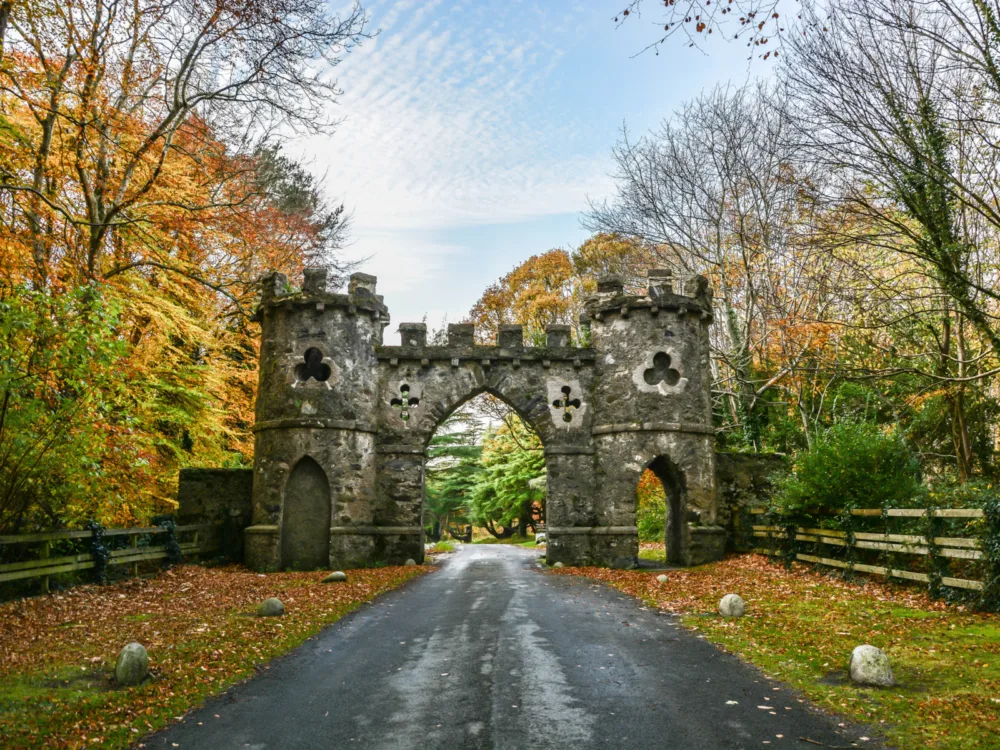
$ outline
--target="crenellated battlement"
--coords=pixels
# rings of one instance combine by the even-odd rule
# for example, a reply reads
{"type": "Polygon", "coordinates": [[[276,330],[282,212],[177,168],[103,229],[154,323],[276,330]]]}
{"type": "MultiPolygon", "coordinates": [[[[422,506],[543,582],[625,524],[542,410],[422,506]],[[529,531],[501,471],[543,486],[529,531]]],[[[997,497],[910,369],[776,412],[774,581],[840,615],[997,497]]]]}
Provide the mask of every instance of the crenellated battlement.
{"type": "Polygon", "coordinates": [[[256,568],[349,566],[423,558],[423,487],[427,447],[435,430],[456,408],[478,394],[489,393],[505,401],[537,432],[544,446],[547,465],[548,560],[631,568],[636,563],[635,486],[646,467],[658,471],[671,498],[667,545],[672,560],[688,564],[721,556],[716,517],[707,330],[711,320],[711,295],[704,278],[687,279],[678,295],[670,271],[650,270],[646,294],[626,294],[620,277],[602,277],[579,322],[589,346],[574,346],[570,325],[547,325],[544,346],[527,346],[521,325],[501,325],[495,345],[478,345],[473,324],[449,324],[445,345],[428,345],[426,324],[401,322],[399,346],[383,345],[383,331],[391,319],[372,275],[352,274],[346,294],[330,293],[323,269],[306,269],[301,289],[295,290],[281,273],[264,276],[257,318],[263,328],[255,431],[254,524],[246,533],[247,563],[256,568]]]}

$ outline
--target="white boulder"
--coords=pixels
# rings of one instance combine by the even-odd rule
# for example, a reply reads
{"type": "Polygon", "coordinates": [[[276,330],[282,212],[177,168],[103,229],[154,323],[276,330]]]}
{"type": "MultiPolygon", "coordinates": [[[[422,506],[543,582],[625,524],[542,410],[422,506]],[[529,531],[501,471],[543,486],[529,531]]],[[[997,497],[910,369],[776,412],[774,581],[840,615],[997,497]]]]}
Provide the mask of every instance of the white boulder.
{"type": "Polygon", "coordinates": [[[735,594],[727,594],[720,600],[718,609],[720,614],[725,617],[741,617],[745,614],[746,608],[744,600],[739,596],[735,594]]]}
{"type": "Polygon", "coordinates": [[[896,684],[888,657],[881,649],[866,644],[856,647],[851,654],[849,671],[851,679],[855,682],[864,685],[883,687],[891,687],[896,684]]]}
{"type": "Polygon", "coordinates": [[[565,565],[561,562],[555,562],[552,566],[553,568],[557,568],[557,569],[565,567],[563,566],[565,565]]]}
{"type": "Polygon", "coordinates": [[[322,582],[326,583],[335,582],[346,582],[348,579],[347,575],[342,571],[334,571],[325,577],[322,582]]]}
{"type": "Polygon", "coordinates": [[[412,559],[407,559],[404,564],[406,566],[415,566],[416,564],[415,560],[411,558],[412,559]]]}
{"type": "Polygon", "coordinates": [[[665,583],[669,581],[668,576],[664,574],[661,574],[657,576],[656,580],[661,583],[665,583]]]}
{"type": "Polygon", "coordinates": [[[135,641],[126,645],[120,652],[115,665],[115,678],[118,684],[124,686],[138,685],[148,676],[148,656],[145,647],[135,641]]]}

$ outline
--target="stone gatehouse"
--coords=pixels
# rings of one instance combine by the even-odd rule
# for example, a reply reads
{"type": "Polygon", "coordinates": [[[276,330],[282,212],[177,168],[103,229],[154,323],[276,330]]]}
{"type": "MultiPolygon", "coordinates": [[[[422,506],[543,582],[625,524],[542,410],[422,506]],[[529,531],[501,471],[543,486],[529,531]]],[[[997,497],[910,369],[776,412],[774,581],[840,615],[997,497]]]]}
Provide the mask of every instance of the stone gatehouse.
{"type": "Polygon", "coordinates": [[[301,291],[292,289],[282,274],[267,275],[257,316],[262,327],[252,500],[252,524],[243,532],[246,563],[256,569],[350,567],[424,559],[423,513],[425,454],[434,431],[450,413],[477,394],[491,393],[511,406],[541,437],[546,457],[546,513],[549,562],[628,568],[637,564],[636,485],[647,467],[655,472],[668,492],[667,551],[669,561],[689,566],[722,557],[726,534],[717,524],[714,441],[711,414],[708,330],[712,305],[706,279],[696,276],[675,293],[669,271],[649,271],[647,295],[625,295],[619,277],[602,278],[580,321],[585,347],[572,345],[569,325],[547,326],[545,347],[525,345],[521,326],[501,326],[496,346],[477,345],[471,324],[449,325],[447,346],[428,345],[425,324],[401,323],[401,346],[383,345],[383,332],[391,319],[372,275],[353,274],[346,295],[328,292],[324,270],[307,269],[301,291]]]}

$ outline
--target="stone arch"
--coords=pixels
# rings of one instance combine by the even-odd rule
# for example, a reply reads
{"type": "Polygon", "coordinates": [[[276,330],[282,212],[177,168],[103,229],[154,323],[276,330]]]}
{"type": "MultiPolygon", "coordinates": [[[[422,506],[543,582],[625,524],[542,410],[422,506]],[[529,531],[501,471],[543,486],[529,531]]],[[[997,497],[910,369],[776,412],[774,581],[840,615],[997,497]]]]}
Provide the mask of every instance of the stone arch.
{"type": "Polygon", "coordinates": [[[667,455],[659,455],[647,464],[646,468],[654,473],[663,487],[666,495],[666,519],[664,537],[666,552],[666,561],[671,564],[686,565],[687,535],[687,484],[684,472],[667,455]]]}
{"type": "MultiPolygon", "coordinates": [[[[422,436],[424,450],[429,446],[430,441],[439,428],[453,413],[472,400],[482,395],[488,395],[497,398],[507,406],[526,424],[538,435],[543,446],[546,446],[547,431],[545,422],[548,418],[548,412],[547,407],[540,412],[536,409],[531,407],[535,404],[523,402],[519,405],[510,394],[505,394],[501,389],[489,384],[481,384],[464,392],[455,400],[441,400],[432,406],[435,420],[431,429],[422,436]]],[[[543,399],[539,403],[546,404],[543,399]]]]}
{"type": "Polygon", "coordinates": [[[286,569],[310,570],[329,567],[331,514],[331,492],[328,477],[320,465],[311,456],[302,456],[289,475],[283,495],[280,540],[281,568],[286,569]]]}
{"type": "MultiPolygon", "coordinates": [[[[422,457],[423,461],[422,473],[426,476],[427,451],[434,436],[447,419],[466,404],[482,395],[493,396],[502,402],[514,412],[538,437],[544,451],[546,447],[546,438],[539,429],[537,425],[538,419],[526,414],[506,396],[498,390],[487,385],[472,389],[447,408],[439,410],[439,413],[443,412],[432,429],[424,438],[422,457]]],[[[426,503],[426,485],[420,499],[421,511],[421,517],[423,520],[423,509],[426,503]]],[[[548,501],[548,488],[547,486],[543,502],[543,507],[547,507],[548,501]]],[[[547,419],[547,409],[545,413],[547,419]]]]}

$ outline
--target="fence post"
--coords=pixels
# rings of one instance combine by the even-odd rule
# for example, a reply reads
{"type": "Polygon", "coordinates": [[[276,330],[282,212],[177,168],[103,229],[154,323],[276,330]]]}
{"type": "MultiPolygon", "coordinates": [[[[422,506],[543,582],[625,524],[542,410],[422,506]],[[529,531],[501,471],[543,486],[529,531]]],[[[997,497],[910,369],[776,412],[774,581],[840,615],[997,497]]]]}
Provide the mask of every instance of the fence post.
{"type": "Polygon", "coordinates": [[[949,560],[940,554],[940,549],[936,541],[937,537],[944,535],[944,520],[936,516],[934,509],[928,509],[925,525],[926,543],[930,560],[928,592],[932,598],[941,598],[942,578],[949,574],[949,560]]]}
{"type": "MultiPolygon", "coordinates": [[[[40,558],[47,559],[50,557],[51,545],[50,541],[47,540],[42,543],[40,558]]],[[[50,593],[50,579],[49,575],[43,575],[41,581],[41,591],[44,595],[50,593]]]]}
{"type": "MultiPolygon", "coordinates": [[[[130,535],[130,541],[132,549],[137,549],[138,538],[138,534],[134,533],[130,535]]],[[[132,577],[138,577],[139,573],[138,574],[139,565],[138,560],[134,560],[131,567],[132,569],[132,577]]]]}

